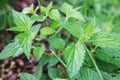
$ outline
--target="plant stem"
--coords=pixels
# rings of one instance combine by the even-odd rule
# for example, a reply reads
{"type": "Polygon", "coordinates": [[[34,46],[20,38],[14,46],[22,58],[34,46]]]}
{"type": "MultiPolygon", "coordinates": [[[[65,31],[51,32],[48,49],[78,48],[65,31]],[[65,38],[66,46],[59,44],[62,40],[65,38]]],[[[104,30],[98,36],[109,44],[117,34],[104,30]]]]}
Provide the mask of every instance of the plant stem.
{"type": "Polygon", "coordinates": [[[55,35],[60,32],[62,28],[61,26],[53,35],[53,36],[57,36],[55,35]]]}
{"type": "Polygon", "coordinates": [[[92,61],[99,75],[101,79],[102,80],[104,80],[100,71],[92,55],[91,54],[91,53],[85,45],[84,46],[85,48],[92,61]]]}
{"type": "Polygon", "coordinates": [[[54,51],[51,52],[55,55],[55,56],[61,63],[65,68],[67,68],[66,64],[62,61],[54,51]]]}

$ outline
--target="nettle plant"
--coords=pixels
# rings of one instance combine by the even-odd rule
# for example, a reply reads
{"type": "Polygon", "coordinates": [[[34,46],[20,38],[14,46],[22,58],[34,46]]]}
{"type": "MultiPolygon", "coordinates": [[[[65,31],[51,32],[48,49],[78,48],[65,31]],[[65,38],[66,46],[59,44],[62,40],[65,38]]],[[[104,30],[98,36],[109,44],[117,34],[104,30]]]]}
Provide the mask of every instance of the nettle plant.
{"type": "Polygon", "coordinates": [[[79,10],[81,7],[74,8],[73,6],[67,3],[62,4],[60,8],[58,9],[52,8],[53,4],[53,2],[49,3],[47,7],[41,6],[41,5],[36,7],[35,9],[33,5],[32,5],[24,9],[23,10],[22,12],[18,12],[14,10],[12,10],[12,18],[14,22],[14,27],[11,27],[7,30],[16,32],[18,34],[13,41],[6,46],[2,51],[0,55],[0,59],[4,59],[12,56],[13,58],[18,56],[24,53],[29,61],[30,58],[31,52],[34,56],[39,62],[39,63],[34,74],[24,73],[21,74],[21,80],[118,80],[120,79],[120,75],[115,76],[117,77],[111,77],[112,73],[116,68],[120,67],[120,53],[119,55],[120,41],[118,37],[117,39],[118,34],[112,33],[112,27],[108,26],[103,30],[97,27],[96,20],[95,18],[91,18],[91,21],[87,21],[87,17],[86,16],[86,20],[80,12],[79,10]],[[47,67],[47,73],[43,72],[43,67],[47,67]]]}

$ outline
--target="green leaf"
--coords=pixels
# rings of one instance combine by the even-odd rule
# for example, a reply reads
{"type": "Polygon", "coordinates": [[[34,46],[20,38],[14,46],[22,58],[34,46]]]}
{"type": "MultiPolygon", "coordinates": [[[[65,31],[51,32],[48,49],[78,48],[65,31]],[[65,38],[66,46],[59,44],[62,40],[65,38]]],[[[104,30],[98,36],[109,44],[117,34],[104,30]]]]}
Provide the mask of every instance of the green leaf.
{"type": "Polygon", "coordinates": [[[49,27],[45,27],[40,30],[40,31],[42,35],[49,35],[54,33],[55,31],[55,30],[49,27]]]}
{"type": "Polygon", "coordinates": [[[53,4],[53,2],[50,2],[47,7],[46,15],[47,14],[48,15],[51,8],[52,8],[53,4]]]}
{"type": "Polygon", "coordinates": [[[12,31],[20,31],[21,32],[29,30],[25,27],[23,26],[18,26],[16,27],[12,27],[7,30],[12,31]]]}
{"type": "Polygon", "coordinates": [[[51,25],[49,26],[54,29],[55,29],[59,27],[60,27],[60,22],[58,21],[52,21],[51,25]]]}
{"type": "Polygon", "coordinates": [[[48,66],[49,67],[56,65],[59,61],[55,56],[56,55],[51,55],[50,58],[48,66]]]}
{"type": "Polygon", "coordinates": [[[22,33],[17,36],[16,35],[15,41],[19,43],[18,44],[23,48],[23,51],[29,60],[30,56],[31,48],[32,40],[34,36],[32,32],[29,31],[27,32],[22,33]]]}
{"type": "Polygon", "coordinates": [[[40,46],[42,47],[36,47],[33,52],[34,55],[37,60],[40,61],[38,60],[42,57],[42,53],[43,54],[45,50],[45,46],[40,46]]]}
{"type": "Polygon", "coordinates": [[[93,70],[89,68],[83,68],[82,67],[81,72],[82,70],[81,75],[79,80],[101,80],[98,74],[96,74],[98,73],[93,70]]]}
{"type": "Polygon", "coordinates": [[[90,37],[93,32],[94,32],[95,28],[95,19],[93,19],[86,29],[86,31],[85,29],[87,37],[90,37]]]}
{"type": "Polygon", "coordinates": [[[83,30],[79,21],[69,21],[64,24],[63,25],[64,28],[74,36],[78,38],[80,38],[80,34],[81,36],[83,34],[83,30]]]}
{"type": "Polygon", "coordinates": [[[61,10],[64,14],[65,13],[67,18],[74,18],[81,21],[85,21],[83,15],[77,10],[80,8],[73,8],[73,6],[67,3],[65,3],[61,6],[61,10]]]}
{"type": "Polygon", "coordinates": [[[42,22],[47,18],[43,15],[38,15],[36,14],[31,16],[31,20],[34,21],[42,22]]]}
{"type": "Polygon", "coordinates": [[[20,79],[21,80],[38,80],[36,77],[31,74],[26,73],[22,73],[20,79]]]}
{"type": "Polygon", "coordinates": [[[9,44],[2,50],[2,52],[0,54],[0,59],[3,59],[8,58],[12,56],[16,57],[21,54],[23,53],[23,49],[19,46],[21,45],[16,44],[18,43],[13,42],[9,44]]]}
{"type": "Polygon", "coordinates": [[[40,9],[42,12],[43,13],[47,16],[48,16],[49,12],[52,7],[53,3],[51,2],[50,2],[47,7],[41,6],[40,5],[40,9]]]}
{"type": "Polygon", "coordinates": [[[91,38],[91,42],[95,45],[103,48],[109,47],[107,48],[119,48],[120,46],[120,45],[119,41],[118,41],[110,36],[109,34],[103,33],[95,33],[97,34],[93,34],[91,38]]]}
{"type": "Polygon", "coordinates": [[[51,79],[54,79],[60,77],[62,74],[61,70],[58,68],[49,68],[48,70],[48,74],[51,79]]]}
{"type": "Polygon", "coordinates": [[[0,12],[0,31],[5,29],[6,25],[7,18],[5,12],[1,11],[0,12]]]}
{"type": "Polygon", "coordinates": [[[13,10],[12,13],[13,11],[13,18],[14,22],[16,25],[16,27],[25,27],[25,29],[30,30],[31,26],[33,23],[33,22],[28,16],[24,14],[13,10]]]}
{"type": "Polygon", "coordinates": [[[120,53],[119,49],[103,48],[105,49],[97,49],[96,53],[96,57],[101,60],[105,62],[113,64],[119,67],[120,67],[120,54],[118,53],[120,53]]]}
{"type": "Polygon", "coordinates": [[[23,13],[25,14],[30,13],[34,14],[35,13],[34,10],[34,5],[32,3],[30,6],[23,9],[22,12],[23,13]]]}
{"type": "Polygon", "coordinates": [[[31,27],[31,32],[35,34],[33,35],[36,35],[38,33],[41,26],[41,24],[38,24],[31,27]]]}
{"type": "Polygon", "coordinates": [[[42,70],[43,66],[49,62],[50,56],[46,54],[44,54],[41,59],[37,67],[34,75],[35,75],[37,79],[40,79],[42,75],[42,70]]]}
{"type": "Polygon", "coordinates": [[[49,43],[51,47],[58,49],[63,49],[65,45],[65,41],[61,38],[56,36],[54,37],[50,37],[48,40],[49,43]]]}
{"type": "Polygon", "coordinates": [[[42,13],[46,14],[47,8],[43,6],[41,6],[39,7],[42,13]]]}
{"type": "Polygon", "coordinates": [[[58,10],[56,9],[54,9],[50,11],[49,16],[51,19],[56,20],[60,20],[60,14],[58,10]]]}
{"type": "Polygon", "coordinates": [[[81,66],[82,66],[84,59],[85,54],[85,50],[83,46],[80,42],[75,43],[77,44],[71,44],[68,46],[67,47],[65,50],[65,58],[66,60],[68,73],[71,78],[75,76],[78,72],[79,71],[81,66]]]}

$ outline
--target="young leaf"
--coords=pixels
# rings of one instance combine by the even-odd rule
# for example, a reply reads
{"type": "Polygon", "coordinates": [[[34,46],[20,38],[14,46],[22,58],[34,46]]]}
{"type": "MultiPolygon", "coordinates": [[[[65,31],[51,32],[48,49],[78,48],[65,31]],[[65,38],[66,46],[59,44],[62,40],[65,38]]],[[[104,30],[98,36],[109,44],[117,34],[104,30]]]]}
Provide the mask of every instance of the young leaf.
{"type": "Polygon", "coordinates": [[[21,78],[20,76],[20,80],[38,80],[34,75],[26,73],[22,73],[21,78]]]}
{"type": "Polygon", "coordinates": [[[51,19],[59,21],[57,20],[60,20],[60,14],[58,10],[56,9],[54,9],[50,11],[49,16],[51,19]]]}
{"type": "Polygon", "coordinates": [[[48,41],[51,46],[52,47],[58,49],[63,49],[65,45],[65,44],[64,40],[59,37],[55,37],[57,36],[53,37],[50,37],[48,40],[48,41]]]}
{"type": "Polygon", "coordinates": [[[83,30],[79,21],[69,21],[64,24],[63,25],[64,28],[74,36],[78,38],[79,38],[82,33],[83,35],[83,30]]]}
{"type": "Polygon", "coordinates": [[[19,34],[20,35],[16,36],[15,41],[19,43],[18,44],[22,47],[24,52],[29,60],[30,57],[31,47],[33,37],[34,37],[33,33],[29,31],[30,32],[26,32],[19,34]]]}
{"type": "Polygon", "coordinates": [[[40,46],[42,47],[38,47],[34,49],[33,53],[37,60],[39,61],[42,56],[42,54],[43,54],[45,50],[45,46],[40,46]]]}
{"type": "Polygon", "coordinates": [[[49,35],[54,33],[55,31],[55,30],[49,27],[46,27],[42,28],[40,32],[41,32],[42,35],[49,35]]]}
{"type": "Polygon", "coordinates": [[[18,43],[13,42],[9,44],[2,50],[2,52],[0,54],[0,59],[3,59],[8,58],[12,56],[16,57],[21,54],[23,53],[23,49],[19,46],[21,45],[16,44],[18,43]]]}
{"type": "Polygon", "coordinates": [[[75,8],[74,10],[73,6],[67,3],[64,3],[61,8],[61,11],[66,14],[66,17],[69,18],[74,18],[81,21],[85,21],[83,15],[78,11],[77,10],[79,9],[75,8]]]}
{"type": "Polygon", "coordinates": [[[30,6],[23,9],[22,12],[22,13],[26,14],[29,13],[34,14],[35,13],[34,10],[34,5],[33,4],[31,5],[30,6]]]}
{"type": "Polygon", "coordinates": [[[94,32],[95,26],[95,19],[93,19],[86,29],[86,31],[85,29],[87,37],[90,37],[93,32],[94,32]]]}
{"type": "Polygon", "coordinates": [[[47,17],[49,13],[49,12],[52,7],[53,3],[51,3],[53,2],[49,3],[47,7],[41,6],[40,5],[40,9],[47,17]]]}
{"type": "Polygon", "coordinates": [[[52,8],[53,4],[53,2],[50,2],[47,7],[46,14],[48,15],[51,8],[52,8]]]}
{"type": "Polygon", "coordinates": [[[42,13],[46,14],[47,8],[43,6],[41,6],[39,7],[42,13]]]}
{"type": "Polygon", "coordinates": [[[104,33],[95,33],[97,34],[93,34],[91,38],[91,42],[95,45],[103,48],[109,47],[107,48],[119,48],[120,46],[120,45],[119,41],[116,40],[109,35],[104,33]]]}
{"type": "Polygon", "coordinates": [[[81,67],[84,60],[85,52],[85,50],[83,46],[80,42],[75,43],[77,44],[71,44],[68,46],[67,47],[65,50],[65,59],[67,64],[67,68],[69,76],[72,78],[77,74],[80,69],[80,67],[81,67]]]}

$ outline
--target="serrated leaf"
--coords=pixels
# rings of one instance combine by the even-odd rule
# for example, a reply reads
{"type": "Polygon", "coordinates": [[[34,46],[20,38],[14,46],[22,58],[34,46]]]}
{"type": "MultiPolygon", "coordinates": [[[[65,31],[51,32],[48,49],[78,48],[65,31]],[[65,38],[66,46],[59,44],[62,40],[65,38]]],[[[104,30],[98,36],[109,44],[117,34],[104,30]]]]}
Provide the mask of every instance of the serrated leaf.
{"type": "Polygon", "coordinates": [[[67,15],[72,12],[73,8],[73,6],[67,3],[63,3],[61,7],[61,11],[67,15]]]}
{"type": "Polygon", "coordinates": [[[95,28],[95,19],[93,19],[86,29],[86,31],[85,29],[87,37],[90,37],[93,32],[94,32],[95,28]]]}
{"type": "Polygon", "coordinates": [[[2,50],[2,52],[0,54],[0,59],[3,59],[8,58],[12,56],[16,57],[21,54],[23,53],[23,51],[21,47],[19,46],[21,45],[16,44],[18,43],[13,42],[9,44],[2,50]]]}
{"type": "Polygon", "coordinates": [[[79,38],[81,34],[82,35],[83,34],[83,30],[79,21],[69,21],[64,24],[63,25],[64,28],[74,36],[79,38]]]}
{"type": "Polygon", "coordinates": [[[67,47],[65,50],[65,58],[66,60],[68,73],[71,78],[72,78],[77,74],[80,69],[81,65],[82,66],[84,59],[85,54],[85,50],[83,46],[80,42],[75,43],[77,44],[71,44],[68,46],[67,47]]]}
{"type": "Polygon", "coordinates": [[[42,47],[36,47],[33,52],[34,55],[37,60],[39,61],[42,56],[42,54],[43,54],[45,50],[45,46],[40,46],[42,47]]]}
{"type": "Polygon", "coordinates": [[[58,68],[49,68],[48,70],[48,74],[51,79],[54,79],[60,77],[62,73],[60,69],[58,68]]]}
{"type": "Polygon", "coordinates": [[[23,13],[25,14],[30,13],[34,14],[34,5],[32,3],[30,6],[23,9],[22,12],[23,13]]]}
{"type": "Polygon", "coordinates": [[[52,47],[58,49],[63,49],[65,45],[65,41],[61,38],[56,36],[54,37],[50,37],[48,40],[48,41],[51,46],[52,47]]]}
{"type": "Polygon", "coordinates": [[[120,67],[120,53],[119,55],[120,51],[117,49],[105,48],[103,49],[97,49],[96,53],[96,57],[101,60],[105,62],[113,64],[119,67],[120,67]]]}
{"type": "Polygon", "coordinates": [[[96,74],[98,73],[93,70],[89,68],[82,68],[81,73],[80,79],[78,80],[101,80],[98,74],[96,74]]]}
{"type": "Polygon", "coordinates": [[[120,46],[120,45],[119,41],[113,38],[109,35],[104,33],[95,33],[97,34],[93,34],[91,38],[91,42],[95,45],[103,48],[108,48],[106,47],[111,48],[119,48],[120,46]]]}
{"type": "Polygon", "coordinates": [[[27,32],[22,33],[17,36],[16,36],[15,40],[23,49],[23,51],[29,60],[30,56],[31,48],[32,40],[34,36],[32,32],[29,31],[27,32]]]}
{"type": "Polygon", "coordinates": [[[47,7],[41,6],[40,7],[41,11],[47,16],[48,16],[49,12],[52,7],[53,3],[51,2],[50,2],[47,7]]]}
{"type": "Polygon", "coordinates": [[[59,61],[54,55],[51,55],[50,58],[48,66],[49,67],[56,65],[59,61]]]}
{"type": "Polygon", "coordinates": [[[38,33],[41,26],[41,24],[38,24],[31,27],[31,32],[35,35],[38,33]]]}
{"type": "Polygon", "coordinates": [[[60,20],[60,14],[58,10],[56,9],[52,9],[49,14],[49,17],[54,20],[60,20]]]}
{"type": "Polygon", "coordinates": [[[25,30],[27,27],[27,30],[30,30],[31,26],[33,23],[33,22],[28,16],[24,14],[13,10],[12,13],[13,11],[13,20],[16,25],[16,27],[23,26],[21,27],[25,27],[25,30]]]}
{"type": "Polygon", "coordinates": [[[45,27],[40,30],[40,31],[42,35],[49,35],[54,33],[55,31],[55,30],[49,27],[45,27]]]}
{"type": "Polygon", "coordinates": [[[61,11],[66,14],[66,17],[69,18],[74,18],[78,20],[85,21],[83,16],[78,10],[77,12],[78,9],[77,8],[73,8],[73,6],[67,3],[64,3],[61,7],[61,11]]]}
{"type": "Polygon", "coordinates": [[[20,79],[21,80],[38,80],[34,75],[26,73],[22,73],[20,79]]]}

